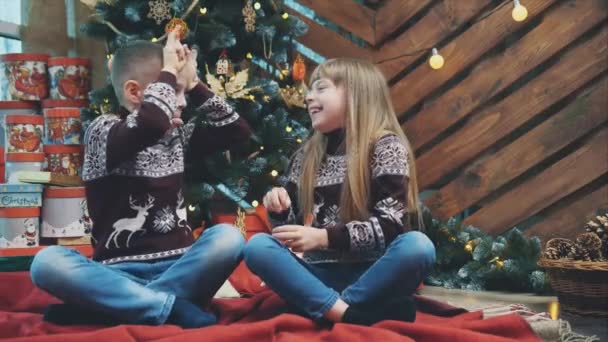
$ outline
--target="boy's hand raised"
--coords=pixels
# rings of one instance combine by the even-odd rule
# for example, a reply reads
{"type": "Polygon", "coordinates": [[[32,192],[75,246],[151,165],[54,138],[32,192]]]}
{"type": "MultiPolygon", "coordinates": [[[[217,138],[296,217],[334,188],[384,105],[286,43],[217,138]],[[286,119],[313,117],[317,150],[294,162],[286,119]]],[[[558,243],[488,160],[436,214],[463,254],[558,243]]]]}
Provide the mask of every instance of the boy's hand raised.
{"type": "Polygon", "coordinates": [[[179,72],[183,69],[187,62],[185,55],[184,47],[177,38],[176,32],[172,30],[168,35],[167,41],[163,49],[163,70],[171,73],[177,76],[179,72]]]}
{"type": "Polygon", "coordinates": [[[186,59],[186,64],[179,74],[178,77],[181,82],[177,82],[186,85],[186,91],[190,91],[192,89],[200,82],[199,80],[197,71],[198,71],[197,59],[198,51],[196,48],[190,49],[185,45],[184,48],[186,59]]]}

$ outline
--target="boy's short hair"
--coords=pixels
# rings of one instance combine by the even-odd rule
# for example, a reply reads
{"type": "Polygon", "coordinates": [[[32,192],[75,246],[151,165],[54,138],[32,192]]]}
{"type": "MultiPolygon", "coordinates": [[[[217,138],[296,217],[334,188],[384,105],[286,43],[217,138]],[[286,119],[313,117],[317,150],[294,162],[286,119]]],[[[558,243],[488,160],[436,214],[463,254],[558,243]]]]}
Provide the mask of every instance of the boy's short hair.
{"type": "Polygon", "coordinates": [[[155,80],[163,66],[163,47],[158,44],[146,41],[136,41],[116,50],[112,59],[111,76],[111,81],[118,99],[121,104],[124,100],[123,87],[124,83],[129,80],[133,80],[137,81],[144,87],[155,80]]]}

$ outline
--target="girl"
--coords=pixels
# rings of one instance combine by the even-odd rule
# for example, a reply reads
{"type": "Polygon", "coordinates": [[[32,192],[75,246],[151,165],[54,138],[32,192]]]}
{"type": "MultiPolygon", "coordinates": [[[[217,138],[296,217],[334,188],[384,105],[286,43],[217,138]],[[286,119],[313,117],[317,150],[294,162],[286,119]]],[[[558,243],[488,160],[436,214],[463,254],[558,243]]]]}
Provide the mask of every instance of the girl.
{"type": "Polygon", "coordinates": [[[315,132],[302,148],[293,156],[284,188],[275,188],[266,194],[263,202],[275,224],[272,235],[257,234],[245,246],[246,265],[288,302],[314,319],[326,318],[330,321],[369,325],[385,319],[414,321],[415,311],[411,295],[430,270],[436,258],[433,243],[422,233],[410,230],[408,217],[419,217],[416,176],[412,151],[394,113],[385,79],[378,69],[368,62],[351,59],[341,58],[326,61],[313,72],[306,102],[315,132]]]}

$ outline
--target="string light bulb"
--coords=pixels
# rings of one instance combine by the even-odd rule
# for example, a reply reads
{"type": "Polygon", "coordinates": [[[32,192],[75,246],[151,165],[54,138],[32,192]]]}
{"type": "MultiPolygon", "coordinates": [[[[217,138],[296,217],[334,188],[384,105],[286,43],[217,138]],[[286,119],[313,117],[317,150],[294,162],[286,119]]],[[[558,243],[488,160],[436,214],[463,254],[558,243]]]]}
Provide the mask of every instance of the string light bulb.
{"type": "Polygon", "coordinates": [[[107,54],[106,57],[108,60],[113,58],[113,55],[111,54],[107,54]]]}
{"type": "Polygon", "coordinates": [[[281,17],[285,20],[287,20],[289,18],[289,14],[287,12],[283,12],[281,15],[281,17]]]}
{"type": "Polygon", "coordinates": [[[264,150],[264,146],[260,146],[260,150],[264,151],[262,150],[264,150]]]}
{"type": "Polygon", "coordinates": [[[261,6],[262,5],[258,2],[255,2],[253,6],[255,10],[260,10],[261,6]]]}
{"type": "Polygon", "coordinates": [[[253,95],[249,95],[249,99],[252,101],[256,100],[255,99],[255,96],[253,95]]]}
{"type": "Polygon", "coordinates": [[[246,55],[247,60],[248,59],[252,59],[253,57],[252,53],[250,52],[249,51],[246,55]]]}
{"type": "Polygon", "coordinates": [[[259,202],[257,200],[253,200],[255,201],[251,201],[253,202],[251,203],[254,208],[259,206],[259,202]]]}
{"type": "Polygon", "coordinates": [[[203,15],[207,14],[208,10],[207,7],[201,7],[200,9],[200,13],[203,15]]]}
{"type": "Polygon", "coordinates": [[[293,128],[289,126],[286,126],[285,131],[289,133],[292,132],[293,128]]]}
{"type": "Polygon", "coordinates": [[[439,54],[437,49],[436,48],[432,48],[432,55],[429,60],[429,64],[432,68],[436,70],[442,68],[444,64],[444,58],[439,54]]]}
{"type": "Polygon", "coordinates": [[[298,143],[302,143],[303,140],[301,138],[297,138],[296,140],[298,143]]]}
{"type": "Polygon", "coordinates": [[[196,206],[195,206],[191,204],[191,205],[188,206],[188,210],[191,212],[194,212],[196,210],[196,206]]]}
{"type": "Polygon", "coordinates": [[[526,8],[522,5],[521,4],[520,0],[514,0],[514,7],[512,11],[512,17],[516,22],[520,22],[524,21],[527,17],[528,16],[528,12],[526,8]]]}
{"type": "Polygon", "coordinates": [[[465,246],[465,250],[470,253],[473,251],[473,247],[474,245],[473,241],[469,241],[465,246]]]}
{"type": "Polygon", "coordinates": [[[270,174],[271,174],[272,177],[277,177],[278,175],[278,171],[276,170],[272,170],[270,174]]]}
{"type": "Polygon", "coordinates": [[[157,42],[159,40],[155,37],[154,37],[150,40],[153,42],[157,42]]]}
{"type": "Polygon", "coordinates": [[[557,301],[553,301],[548,304],[548,312],[552,320],[557,320],[559,317],[559,302],[557,301]]]}

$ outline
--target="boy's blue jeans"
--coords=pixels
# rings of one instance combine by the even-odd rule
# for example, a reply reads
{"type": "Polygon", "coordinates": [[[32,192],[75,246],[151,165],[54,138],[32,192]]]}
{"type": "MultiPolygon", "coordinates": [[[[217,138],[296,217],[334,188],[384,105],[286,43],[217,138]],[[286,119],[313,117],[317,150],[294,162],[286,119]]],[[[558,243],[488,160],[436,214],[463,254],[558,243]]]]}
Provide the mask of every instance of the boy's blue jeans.
{"type": "Polygon", "coordinates": [[[184,255],[147,262],[124,262],[106,265],[90,260],[72,249],[59,246],[51,246],[42,250],[35,256],[30,269],[31,277],[34,284],[67,303],[73,304],[99,312],[109,314],[125,323],[159,325],[165,323],[170,313],[176,297],[199,303],[209,301],[242,259],[245,241],[238,229],[224,223],[207,229],[184,255]]]}
{"type": "Polygon", "coordinates": [[[411,231],[398,236],[388,247],[383,256],[374,262],[364,263],[333,263],[309,264],[296,256],[276,238],[266,234],[258,234],[251,238],[245,247],[244,257],[248,267],[264,280],[266,284],[292,305],[296,306],[314,319],[319,319],[340,299],[351,305],[359,305],[364,307],[379,308],[395,296],[411,295],[432,269],[435,259],[435,248],[430,239],[424,234],[417,231],[411,231]]]}

